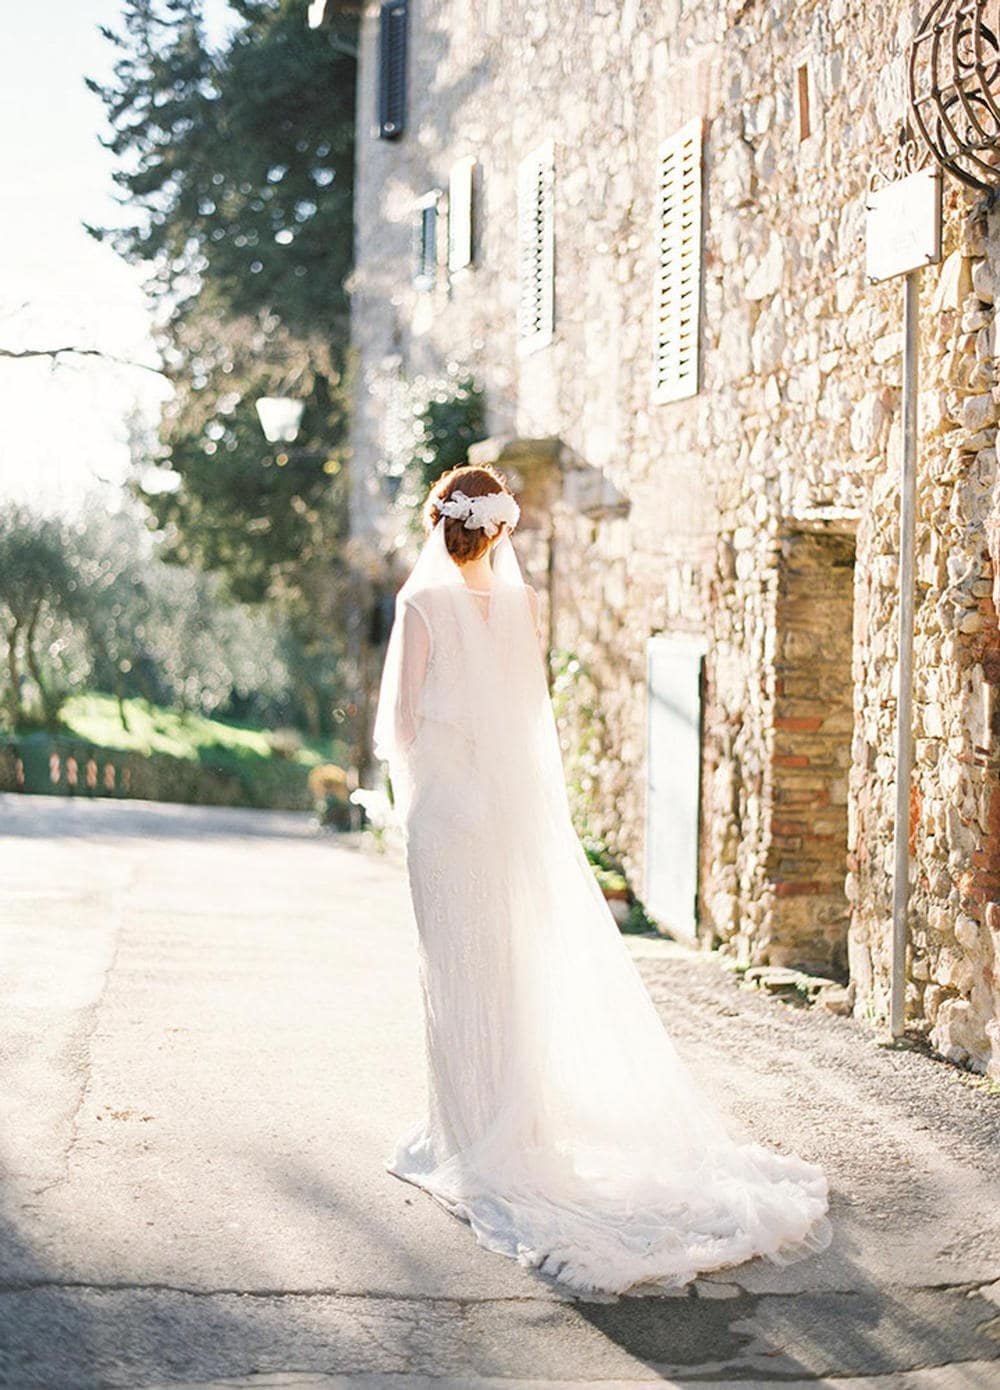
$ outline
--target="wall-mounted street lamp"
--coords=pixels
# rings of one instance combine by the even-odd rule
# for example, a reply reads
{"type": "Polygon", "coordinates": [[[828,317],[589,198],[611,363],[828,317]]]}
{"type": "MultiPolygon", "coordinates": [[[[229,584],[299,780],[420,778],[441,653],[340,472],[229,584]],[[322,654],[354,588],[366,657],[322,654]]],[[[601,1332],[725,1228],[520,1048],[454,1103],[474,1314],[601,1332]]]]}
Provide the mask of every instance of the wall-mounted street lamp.
{"type": "Polygon", "coordinates": [[[304,402],[287,397],[262,397],[257,400],[256,409],[264,435],[269,443],[292,443],[297,438],[304,409],[304,402]]]}
{"type": "Polygon", "coordinates": [[[909,54],[909,105],[916,126],[938,162],[968,186],[985,192],[1000,186],[1000,0],[935,0],[918,26],[909,54]]]}
{"type": "MultiPolygon", "coordinates": [[[[261,397],[256,402],[256,409],[263,433],[269,443],[291,445],[298,438],[305,402],[287,397],[261,397]]],[[[332,477],[341,471],[341,461],[325,453],[313,450],[296,449],[277,453],[274,460],[278,467],[284,467],[291,461],[298,463],[322,462],[323,472],[332,477]]]]}

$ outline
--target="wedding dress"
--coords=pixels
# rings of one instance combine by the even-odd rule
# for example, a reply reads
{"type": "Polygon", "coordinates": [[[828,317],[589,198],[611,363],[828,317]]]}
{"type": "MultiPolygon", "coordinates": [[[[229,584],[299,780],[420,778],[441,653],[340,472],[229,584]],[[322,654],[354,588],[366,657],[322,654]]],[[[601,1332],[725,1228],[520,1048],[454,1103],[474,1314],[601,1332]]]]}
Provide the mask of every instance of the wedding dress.
{"type": "Polygon", "coordinates": [[[422,1188],[469,1225],[480,1243],[585,1294],[648,1293],[685,1284],[698,1274],[761,1256],[783,1265],[825,1248],[831,1241],[826,1178],[819,1167],[796,1156],[774,1152],[740,1135],[694,1081],[658,1016],[574,831],[539,642],[514,547],[506,530],[493,549],[493,586],[487,595],[470,590],[446,549],[443,519],[435,526],[398,598],[382,678],[375,727],[375,753],[388,761],[396,811],[405,836],[407,868],[418,937],[429,1103],[385,1165],[391,1173],[422,1188]]]}

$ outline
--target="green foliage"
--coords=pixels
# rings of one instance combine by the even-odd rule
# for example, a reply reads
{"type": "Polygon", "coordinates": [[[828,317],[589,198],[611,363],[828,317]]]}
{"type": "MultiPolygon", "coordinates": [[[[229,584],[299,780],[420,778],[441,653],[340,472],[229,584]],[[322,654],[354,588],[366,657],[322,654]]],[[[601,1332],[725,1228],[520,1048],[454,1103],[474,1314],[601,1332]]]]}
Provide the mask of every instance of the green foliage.
{"type": "Polygon", "coordinates": [[[144,531],[140,513],[126,507],[110,517],[91,509],[79,519],[66,539],[80,594],[79,619],[67,649],[82,648],[77,688],[85,682],[123,697],[133,695],[208,714],[235,708],[274,718],[288,712],[291,675],[282,657],[283,627],[270,612],[232,602],[218,578],[163,562],[162,545],[144,531]]]}
{"type": "Polygon", "coordinates": [[[308,809],[311,804],[306,766],[225,745],[202,745],[196,757],[109,747],[69,734],[37,732],[0,740],[0,790],[67,796],[125,796],[185,803],[283,809],[308,809]]]}
{"type": "Polygon", "coordinates": [[[198,300],[232,318],[277,312],[285,328],[296,336],[325,333],[346,342],[347,303],[343,283],[351,261],[355,61],[351,50],[357,21],[344,15],[340,44],[307,29],[300,0],[229,4],[242,21],[222,51],[212,51],[206,41],[201,0],[124,0],[121,31],[101,30],[117,53],[110,84],[87,83],[104,103],[111,133],[104,143],[119,162],[113,177],[130,218],[117,227],[90,229],[127,260],[152,266],[154,291],[167,303],[173,320],[184,320],[198,300]]]}
{"type": "Polygon", "coordinates": [[[273,598],[294,604],[319,570],[327,582],[322,610],[299,604],[295,622],[319,626],[340,612],[344,574],[340,554],[347,523],[345,459],[348,320],[344,281],[351,262],[355,16],[345,4],[332,34],[310,32],[300,0],[229,0],[239,27],[219,52],[206,43],[201,0],[125,0],[120,31],[102,30],[118,55],[109,84],[88,84],[103,100],[111,130],[106,143],[118,162],[114,177],[129,215],[118,227],[89,229],[130,262],[145,265],[162,315],[161,351],[176,393],[165,408],[158,441],[141,450],[138,488],[166,536],[167,557],[225,574],[234,595],[245,602],[273,598]],[[264,395],[291,394],[306,402],[300,435],[292,447],[270,446],[261,434],[254,403],[264,395]],[[155,472],[166,469],[177,487],[164,487],[155,472]]]}
{"type": "Polygon", "coordinates": [[[443,378],[419,377],[398,391],[395,405],[396,417],[390,423],[389,434],[398,440],[392,456],[382,461],[382,473],[393,480],[397,508],[407,514],[414,529],[420,526],[420,510],[427,493],[444,472],[467,463],[469,446],[486,436],[485,395],[473,376],[451,362],[443,378]]]}
{"type": "Polygon", "coordinates": [[[0,671],[0,691],[9,726],[57,725],[61,706],[70,694],[90,685],[118,697],[118,723],[128,723],[128,696],[208,715],[216,713],[285,725],[303,723],[318,735],[337,727],[330,691],[337,687],[336,646],[328,641],[319,652],[304,647],[291,618],[267,608],[233,603],[218,577],[164,563],[161,544],[145,530],[141,514],[127,506],[112,514],[92,504],[72,524],[38,517],[23,507],[0,508],[0,638],[6,642],[6,659],[0,671]]]}
{"type": "Polygon", "coordinates": [[[958,1079],[961,1084],[976,1091],[981,1095],[985,1095],[994,1099],[1000,1098],[1000,1082],[991,1079],[979,1074],[963,1071],[958,1073],[958,1079]]]}
{"type": "Polygon", "coordinates": [[[552,704],[562,747],[568,794],[575,827],[582,839],[595,838],[591,824],[593,796],[605,745],[605,728],[598,687],[589,669],[573,651],[558,648],[551,656],[553,678],[551,690],[552,704]]]}
{"type": "Polygon", "coordinates": [[[608,873],[615,873],[618,869],[618,861],[603,841],[589,834],[583,834],[580,839],[590,863],[598,870],[608,873]]]}
{"type": "Polygon", "coordinates": [[[6,709],[12,728],[25,720],[22,690],[26,667],[36,685],[43,719],[55,718],[61,698],[44,668],[40,650],[52,630],[79,607],[79,596],[72,567],[67,559],[62,523],[36,515],[21,505],[9,504],[0,509],[0,621],[6,643],[6,709]]]}
{"type": "Polygon", "coordinates": [[[91,691],[73,695],[62,708],[62,724],[66,731],[85,741],[106,748],[132,750],[146,754],[159,753],[195,761],[210,761],[213,756],[235,760],[274,759],[283,762],[293,762],[307,769],[343,757],[345,746],[337,739],[304,739],[292,758],[274,753],[271,733],[264,728],[159,706],[141,698],[130,698],[125,701],[127,725],[122,724],[117,703],[111,696],[91,691]]]}
{"type": "Polygon", "coordinates": [[[629,910],[620,928],[623,934],[646,934],[652,932],[659,934],[658,924],[648,914],[643,904],[638,897],[632,895],[630,899],[629,910]]]}
{"type": "Polygon", "coordinates": [[[470,375],[460,375],[437,382],[429,388],[415,411],[416,433],[414,453],[410,466],[424,495],[433,485],[442,473],[466,463],[469,446],[482,438],[485,432],[485,412],[483,392],[470,375]]]}
{"type": "Polygon", "coordinates": [[[617,894],[624,894],[629,890],[624,874],[614,869],[607,869],[599,867],[594,867],[594,874],[597,881],[606,895],[617,894]]]}
{"type": "Polygon", "coordinates": [[[657,923],[648,915],[643,904],[630,887],[620,861],[603,841],[591,835],[585,835],[580,838],[587,857],[593,868],[595,877],[603,892],[617,896],[625,894],[629,910],[619,929],[626,934],[641,934],[658,931],[657,923]]]}
{"type": "Polygon", "coordinates": [[[628,884],[622,863],[592,826],[593,793],[606,744],[606,729],[599,697],[599,689],[589,670],[575,653],[565,648],[552,653],[552,705],[560,735],[569,800],[575,828],[602,890],[616,892],[627,890],[628,913],[620,929],[626,933],[644,933],[657,930],[657,925],[628,884]]]}
{"type": "Polygon", "coordinates": [[[347,471],[344,467],[347,409],[333,350],[326,343],[298,344],[270,320],[230,320],[196,310],[171,336],[181,347],[184,369],[176,375],[174,398],[164,406],[157,445],[138,455],[134,492],[148,507],[165,538],[165,559],[222,573],[234,598],[247,602],[298,597],[318,567],[332,584],[343,578],[342,546],[348,527],[347,471]],[[255,406],[261,395],[290,394],[306,400],[298,439],[291,445],[270,445],[262,434],[255,406]],[[174,490],[160,490],[159,471],[165,468],[181,482],[174,490]]]}

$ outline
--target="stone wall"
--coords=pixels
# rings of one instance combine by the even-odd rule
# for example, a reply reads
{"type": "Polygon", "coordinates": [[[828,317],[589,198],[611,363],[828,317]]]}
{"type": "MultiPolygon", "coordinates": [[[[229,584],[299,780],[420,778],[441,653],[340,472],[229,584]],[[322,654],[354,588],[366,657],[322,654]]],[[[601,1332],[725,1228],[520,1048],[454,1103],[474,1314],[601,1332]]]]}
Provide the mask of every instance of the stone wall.
{"type": "MultiPolygon", "coordinates": [[[[948,241],[954,247],[935,277],[927,275],[921,313],[924,332],[921,460],[918,495],[915,702],[916,769],[911,793],[912,927],[908,1005],[929,1028],[933,1044],[951,1059],[989,1065],[1000,1075],[1000,917],[1000,796],[997,695],[1000,672],[1000,645],[994,589],[996,573],[996,399],[993,282],[1000,265],[1000,222],[953,202],[948,241]]],[[[891,473],[875,480],[865,518],[866,544],[872,552],[863,599],[865,626],[857,651],[857,722],[852,766],[853,852],[847,887],[852,904],[851,969],[876,1015],[884,1011],[891,847],[885,829],[895,792],[891,750],[897,529],[891,473]]]]}
{"type": "MultiPolygon", "coordinates": [[[[577,709],[570,691],[563,731],[568,758],[595,739],[588,818],[643,888],[647,638],[668,630],[706,639],[700,934],[743,960],[851,969],[858,1014],[886,1017],[890,927],[901,314],[901,286],[866,287],[863,210],[872,169],[889,164],[905,111],[905,57],[914,9],[862,2],[610,0],[469,8],[455,0],[412,0],[409,129],[398,143],[372,139],[376,6],[364,21],[359,87],[358,254],[352,289],[358,368],[354,447],[355,529],[389,547],[398,528],[378,473],[392,429],[391,384],[458,366],[475,371],[486,390],[491,436],[558,441],[559,481],[540,532],[521,538],[533,582],[549,589],[553,652],[586,670],[577,709]],[[705,118],[701,389],[690,401],[652,402],[656,146],[695,115],[705,118]],[[555,147],[555,335],[550,347],[518,355],[515,193],[518,160],[549,138],[555,147]],[[422,291],[411,282],[413,206],[466,154],[479,160],[475,266],[422,291]],[[808,87],[811,130],[803,136],[795,94],[808,87]]],[[[1000,1075],[1000,970],[996,582],[1000,526],[996,497],[993,282],[1000,274],[1000,232],[963,189],[948,185],[945,265],[924,272],[916,668],[917,760],[912,806],[913,900],[908,1019],[949,1055],[1000,1075]]]]}

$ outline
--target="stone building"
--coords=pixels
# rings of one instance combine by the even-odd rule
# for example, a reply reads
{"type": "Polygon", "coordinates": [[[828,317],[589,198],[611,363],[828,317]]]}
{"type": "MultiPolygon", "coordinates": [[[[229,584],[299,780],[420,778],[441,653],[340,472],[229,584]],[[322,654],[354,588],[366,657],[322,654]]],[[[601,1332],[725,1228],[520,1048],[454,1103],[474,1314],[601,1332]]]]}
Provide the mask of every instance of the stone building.
{"type": "MultiPolygon", "coordinates": [[[[412,383],[469,371],[484,388],[488,427],[471,453],[506,470],[525,502],[517,546],[529,579],[546,595],[553,665],[578,677],[559,686],[564,753],[588,798],[588,825],[618,854],[655,916],[750,963],[792,964],[853,981],[854,1012],[876,1021],[887,1014],[891,920],[901,363],[901,283],[866,283],[865,208],[872,171],[891,164],[907,115],[907,54],[920,8],[858,0],[583,0],[578,4],[398,0],[366,7],[360,51],[353,323],[356,352],[353,524],[357,540],[385,557],[390,584],[406,569],[393,466],[412,383]]],[[[972,191],[946,179],[943,261],[922,271],[919,473],[907,1021],[946,1055],[1000,1078],[1000,800],[997,697],[1000,661],[994,285],[1000,275],[1000,216],[972,191]]]]}

